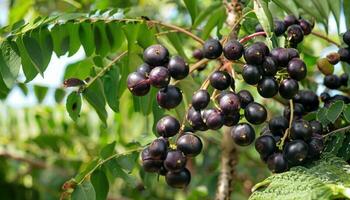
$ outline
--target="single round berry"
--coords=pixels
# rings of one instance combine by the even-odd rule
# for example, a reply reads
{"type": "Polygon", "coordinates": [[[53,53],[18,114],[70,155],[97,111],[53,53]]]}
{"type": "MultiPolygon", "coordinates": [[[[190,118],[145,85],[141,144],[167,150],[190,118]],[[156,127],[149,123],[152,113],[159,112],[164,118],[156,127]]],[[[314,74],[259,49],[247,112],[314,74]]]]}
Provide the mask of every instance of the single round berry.
{"type": "Polygon", "coordinates": [[[330,100],[331,98],[330,94],[326,92],[322,92],[320,95],[320,98],[322,102],[325,102],[330,100]]]}
{"type": "Polygon", "coordinates": [[[255,138],[255,132],[253,128],[250,124],[246,123],[241,123],[234,126],[231,131],[231,135],[234,141],[237,145],[244,146],[250,145],[254,140],[255,138]]]}
{"type": "Polygon", "coordinates": [[[180,80],[186,77],[189,73],[189,67],[184,60],[184,59],[179,56],[173,56],[170,60],[168,66],[167,66],[171,77],[177,80],[180,80]]]}
{"type": "Polygon", "coordinates": [[[347,86],[348,84],[348,75],[344,73],[344,75],[343,73],[340,77],[340,82],[342,86],[347,86]]]}
{"type": "Polygon", "coordinates": [[[280,36],[283,35],[286,30],[286,25],[283,21],[279,20],[275,20],[274,23],[274,32],[276,36],[280,36]]]}
{"type": "Polygon", "coordinates": [[[203,111],[202,116],[203,120],[208,128],[214,130],[220,129],[223,125],[224,123],[224,119],[223,115],[219,110],[215,109],[208,109],[203,111]]]}
{"type": "Polygon", "coordinates": [[[272,154],[276,151],[276,142],[273,136],[267,135],[263,135],[259,137],[258,137],[255,142],[255,148],[258,153],[263,157],[267,157],[272,154]]]}
{"type": "Polygon", "coordinates": [[[291,43],[296,44],[300,43],[303,39],[304,35],[302,28],[298,25],[292,25],[288,27],[287,32],[287,38],[291,43]]]}
{"type": "Polygon", "coordinates": [[[321,123],[318,121],[314,120],[310,122],[309,122],[312,129],[312,131],[314,134],[318,134],[322,135],[323,131],[323,127],[321,123]]]}
{"type": "Polygon", "coordinates": [[[248,90],[242,90],[237,93],[237,94],[240,100],[240,104],[241,108],[243,108],[244,109],[249,103],[254,102],[254,98],[248,90]]]}
{"type": "Polygon", "coordinates": [[[178,172],[172,172],[170,171],[166,173],[165,179],[168,185],[174,188],[183,188],[187,187],[191,180],[191,175],[188,169],[185,168],[178,172]]]}
{"type": "Polygon", "coordinates": [[[289,54],[287,49],[279,47],[278,48],[274,48],[271,52],[270,55],[273,59],[278,67],[283,67],[287,66],[287,65],[290,60],[289,54]]]}
{"type": "Polygon", "coordinates": [[[220,90],[224,90],[228,88],[230,86],[231,82],[231,76],[225,71],[215,71],[210,77],[210,82],[211,86],[215,88],[216,89],[220,90]]]}
{"type": "Polygon", "coordinates": [[[288,52],[289,59],[298,58],[300,57],[298,50],[294,48],[286,48],[287,54],[288,52]]]}
{"type": "Polygon", "coordinates": [[[274,173],[280,173],[284,172],[288,170],[288,162],[285,157],[284,157],[282,153],[275,153],[271,155],[270,155],[267,160],[267,165],[270,170],[274,173]]]}
{"type": "Polygon", "coordinates": [[[266,50],[257,45],[253,44],[244,50],[244,57],[245,61],[249,64],[257,65],[261,65],[263,63],[265,55],[265,52],[266,50]]]}
{"type": "Polygon", "coordinates": [[[282,97],[286,99],[292,99],[297,92],[298,92],[299,88],[298,82],[296,80],[288,78],[289,79],[283,79],[285,80],[281,81],[279,88],[279,93],[281,96],[282,97]]]}
{"type": "Polygon", "coordinates": [[[240,100],[238,95],[232,92],[227,92],[227,93],[221,96],[219,100],[219,106],[221,111],[225,114],[231,114],[236,112],[239,111],[240,107],[240,100]]]}
{"type": "Polygon", "coordinates": [[[297,103],[301,103],[303,106],[305,111],[307,112],[311,112],[317,110],[319,106],[319,101],[318,97],[315,92],[314,92],[310,90],[299,90],[297,94],[294,96],[293,100],[297,103]]]}
{"type": "Polygon", "coordinates": [[[159,90],[157,94],[157,98],[156,98],[158,103],[161,107],[166,109],[170,109],[174,108],[180,104],[182,100],[182,94],[181,90],[177,87],[170,85],[167,87],[163,88],[159,90]]]}
{"type": "Polygon", "coordinates": [[[308,152],[308,156],[312,158],[319,158],[324,148],[324,143],[322,137],[321,138],[317,137],[312,137],[308,143],[308,147],[309,151],[308,152]]]}
{"type": "Polygon", "coordinates": [[[168,146],[166,140],[162,139],[164,138],[160,138],[155,140],[150,144],[149,149],[149,154],[154,158],[162,160],[164,159],[167,153],[167,148],[168,146]]]}
{"type": "Polygon", "coordinates": [[[324,84],[327,88],[332,89],[338,89],[341,85],[340,78],[336,75],[328,75],[324,77],[324,84]]]}
{"type": "Polygon", "coordinates": [[[332,52],[334,53],[329,53],[326,57],[329,63],[333,65],[336,65],[340,60],[340,55],[336,52],[332,52]]]}
{"type": "Polygon", "coordinates": [[[151,85],[157,88],[161,88],[165,87],[169,84],[170,80],[170,77],[168,69],[164,67],[160,66],[159,66],[152,69],[149,75],[149,78],[151,85]]]}
{"type": "Polygon", "coordinates": [[[136,71],[141,74],[142,74],[146,77],[148,77],[151,70],[152,69],[151,66],[146,63],[141,64],[139,67],[138,67],[136,71]]]}
{"type": "Polygon", "coordinates": [[[291,127],[290,130],[290,135],[292,139],[300,139],[306,141],[311,138],[312,134],[312,129],[308,121],[306,121],[302,119],[301,119],[293,122],[291,127]]]}
{"type": "Polygon", "coordinates": [[[298,81],[300,81],[305,78],[307,73],[307,69],[305,63],[301,60],[297,58],[294,58],[288,63],[287,70],[290,77],[298,81]]]}
{"type": "MultiPolygon", "coordinates": [[[[298,103],[294,103],[293,108],[294,106],[294,110],[293,114],[294,118],[301,118],[305,111],[304,106],[302,104],[298,103]]],[[[283,116],[289,120],[290,118],[290,109],[289,105],[287,106],[286,106],[284,110],[284,114],[283,116]]]]}
{"type": "Polygon", "coordinates": [[[157,132],[160,136],[167,137],[171,137],[177,134],[178,133],[180,129],[180,125],[179,121],[175,118],[171,116],[163,116],[157,123],[156,128],[157,132]]]}
{"type": "Polygon", "coordinates": [[[169,53],[167,49],[163,46],[159,44],[155,44],[157,45],[148,46],[150,47],[146,48],[143,54],[143,60],[148,64],[152,66],[162,66],[166,65],[169,60],[169,53]]]}
{"type": "Polygon", "coordinates": [[[261,67],[262,67],[262,75],[267,76],[272,76],[276,75],[277,71],[277,66],[273,58],[269,56],[267,56],[264,61],[261,67]]]}
{"type": "Polygon", "coordinates": [[[203,109],[207,107],[210,101],[210,96],[207,90],[202,89],[197,91],[196,91],[192,97],[192,105],[194,109],[199,110],[203,109]]]}
{"type": "Polygon", "coordinates": [[[253,65],[245,65],[242,72],[242,76],[245,82],[251,85],[254,85],[258,83],[260,79],[261,75],[258,67],[253,65]]]}
{"type": "Polygon", "coordinates": [[[347,30],[343,35],[343,40],[349,47],[350,45],[350,30],[347,30]]]}
{"type": "Polygon", "coordinates": [[[158,172],[161,168],[163,165],[163,160],[155,159],[152,158],[149,153],[149,149],[148,147],[144,149],[141,154],[142,165],[143,169],[147,172],[153,173],[154,172],[158,172]]]}
{"type": "Polygon", "coordinates": [[[191,133],[186,133],[180,137],[177,141],[176,143],[177,145],[177,149],[184,153],[187,157],[192,157],[196,156],[201,152],[203,145],[201,139],[197,136],[191,133]]]}
{"type": "Polygon", "coordinates": [[[288,127],[289,126],[288,121],[285,117],[281,116],[276,116],[278,117],[273,117],[269,122],[269,128],[272,133],[278,133],[276,132],[282,133],[282,136],[284,132],[288,127]]]}
{"type": "Polygon", "coordinates": [[[241,58],[243,53],[243,49],[244,49],[242,44],[236,40],[229,40],[225,45],[223,49],[223,52],[226,59],[231,60],[237,60],[241,58]]]}
{"type": "Polygon", "coordinates": [[[340,61],[348,62],[349,64],[350,60],[350,49],[348,48],[339,48],[338,53],[340,57],[340,61]]]}
{"type": "Polygon", "coordinates": [[[292,141],[287,143],[284,149],[283,153],[285,157],[288,161],[290,163],[293,165],[297,165],[303,163],[307,157],[308,151],[308,145],[302,140],[294,140],[292,141]]]}
{"type": "Polygon", "coordinates": [[[186,118],[189,123],[192,127],[193,129],[203,131],[207,130],[208,128],[204,122],[201,114],[200,111],[196,111],[192,106],[188,111],[186,118]]]}
{"type": "Polygon", "coordinates": [[[307,20],[301,19],[299,20],[299,24],[303,31],[304,35],[308,35],[310,34],[312,30],[312,26],[307,20]]]}
{"type": "Polygon", "coordinates": [[[258,92],[261,96],[266,98],[270,98],[274,96],[278,93],[278,84],[276,80],[272,77],[263,77],[258,83],[257,88],[258,92]]]}
{"type": "Polygon", "coordinates": [[[239,112],[236,112],[228,115],[224,115],[224,124],[225,126],[229,126],[230,127],[235,125],[239,122],[240,118],[240,116],[239,112]]]}
{"type": "Polygon", "coordinates": [[[285,17],[284,20],[285,25],[288,26],[295,24],[298,24],[298,19],[293,15],[289,15],[285,17]]]}
{"type": "Polygon", "coordinates": [[[329,75],[333,74],[334,70],[334,66],[329,62],[327,58],[319,58],[316,63],[318,68],[321,73],[325,75],[329,75]]]}
{"type": "Polygon", "coordinates": [[[209,39],[204,43],[203,50],[202,49],[204,57],[210,59],[215,59],[219,57],[222,53],[222,46],[219,40],[213,39],[209,39]]]}
{"type": "Polygon", "coordinates": [[[256,42],[251,46],[261,49],[261,53],[262,52],[264,56],[266,56],[270,54],[270,52],[268,46],[263,42],[260,41],[256,42]]]}
{"type": "Polygon", "coordinates": [[[195,49],[192,54],[193,58],[198,59],[196,60],[200,60],[203,59],[204,55],[203,57],[203,51],[200,49],[195,49]]]}
{"type": "Polygon", "coordinates": [[[164,167],[169,171],[180,171],[185,167],[186,163],[186,158],[184,154],[179,150],[169,150],[164,161],[164,167]]]}
{"type": "Polygon", "coordinates": [[[245,109],[244,112],[245,117],[247,121],[253,124],[260,124],[267,120],[267,112],[266,108],[262,105],[258,103],[254,102],[253,102],[249,104],[248,104],[245,109]]]}
{"type": "Polygon", "coordinates": [[[137,72],[132,72],[134,73],[129,74],[127,80],[127,85],[130,92],[134,95],[139,96],[143,96],[147,94],[150,90],[150,84],[147,78],[142,74],[137,72]]]}

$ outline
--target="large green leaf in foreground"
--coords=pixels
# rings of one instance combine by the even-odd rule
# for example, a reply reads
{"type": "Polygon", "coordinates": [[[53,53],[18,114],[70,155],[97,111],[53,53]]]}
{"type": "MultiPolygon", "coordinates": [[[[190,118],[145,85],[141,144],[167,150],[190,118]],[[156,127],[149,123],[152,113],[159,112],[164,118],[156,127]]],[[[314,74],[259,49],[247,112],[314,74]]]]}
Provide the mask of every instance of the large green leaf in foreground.
{"type": "Polygon", "coordinates": [[[253,189],[254,191],[250,198],[250,200],[295,200],[325,200],[337,198],[350,198],[350,167],[344,160],[326,152],[320,160],[314,162],[304,167],[299,166],[293,168],[287,172],[273,175],[266,179],[262,182],[255,185],[253,189]]]}

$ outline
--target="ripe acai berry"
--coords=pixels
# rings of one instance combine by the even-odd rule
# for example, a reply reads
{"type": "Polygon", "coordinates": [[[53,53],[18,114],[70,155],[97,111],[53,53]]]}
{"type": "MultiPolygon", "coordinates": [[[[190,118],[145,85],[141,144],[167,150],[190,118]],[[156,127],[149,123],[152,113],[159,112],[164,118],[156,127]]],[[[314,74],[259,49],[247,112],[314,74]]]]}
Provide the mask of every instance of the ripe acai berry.
{"type": "Polygon", "coordinates": [[[149,153],[149,147],[148,147],[144,149],[141,154],[142,166],[145,171],[148,172],[152,173],[153,172],[158,172],[161,168],[163,165],[163,160],[155,158],[152,157],[149,153]]]}
{"type": "Polygon", "coordinates": [[[305,78],[307,73],[307,69],[305,64],[301,59],[295,58],[288,63],[287,70],[290,77],[298,81],[300,81],[305,78]]]}
{"type": "Polygon", "coordinates": [[[196,156],[201,152],[203,145],[199,137],[191,133],[187,132],[178,139],[176,143],[177,145],[177,149],[184,153],[187,157],[192,157],[196,156]]]}
{"type": "Polygon", "coordinates": [[[263,135],[259,137],[258,137],[255,142],[255,148],[260,155],[265,158],[274,153],[276,149],[276,142],[273,136],[269,135],[263,135]]]}
{"type": "Polygon", "coordinates": [[[236,112],[228,115],[224,115],[224,125],[231,127],[231,126],[236,125],[239,121],[240,120],[240,116],[239,112],[236,112]]]}
{"type": "Polygon", "coordinates": [[[297,165],[303,163],[307,157],[308,153],[308,145],[302,140],[294,140],[292,141],[287,143],[284,149],[283,153],[285,157],[291,165],[297,165]]]}
{"type": "Polygon", "coordinates": [[[220,90],[224,90],[228,88],[230,86],[231,82],[231,76],[225,71],[215,71],[210,77],[210,82],[211,86],[215,88],[216,89],[220,90]]]}
{"type": "Polygon", "coordinates": [[[152,66],[162,66],[166,65],[169,60],[169,53],[167,49],[163,46],[159,44],[155,44],[157,45],[148,46],[150,47],[146,48],[143,54],[143,60],[148,64],[152,66]]]}
{"type": "Polygon", "coordinates": [[[294,24],[298,24],[298,19],[293,15],[289,15],[284,18],[284,22],[287,27],[294,24]]]}
{"type": "Polygon", "coordinates": [[[158,138],[152,142],[148,148],[149,148],[149,154],[153,157],[151,158],[163,159],[161,160],[165,159],[167,152],[167,148],[168,146],[166,140],[163,138],[158,138]]]}
{"type": "Polygon", "coordinates": [[[177,80],[179,80],[185,78],[189,73],[189,67],[183,59],[179,56],[175,56],[171,58],[167,66],[171,77],[177,80]]]}
{"type": "Polygon", "coordinates": [[[273,59],[278,67],[285,67],[288,63],[290,60],[289,54],[287,49],[279,47],[277,48],[272,49],[271,53],[270,54],[272,55],[270,55],[273,59]]]}
{"type": "Polygon", "coordinates": [[[192,105],[194,109],[199,110],[203,109],[207,107],[210,101],[210,96],[207,90],[204,90],[202,89],[195,92],[192,97],[192,105]]]}
{"type": "Polygon", "coordinates": [[[279,88],[279,93],[283,98],[288,99],[292,99],[297,92],[298,92],[299,88],[298,82],[296,80],[287,78],[289,79],[283,79],[285,80],[281,81],[279,88]]]}
{"type": "Polygon", "coordinates": [[[186,118],[190,125],[191,125],[193,129],[203,131],[207,130],[208,128],[204,122],[200,111],[196,111],[192,106],[188,111],[186,118]]]}
{"type": "Polygon", "coordinates": [[[164,116],[157,122],[156,129],[157,133],[161,136],[166,137],[171,137],[175,135],[179,132],[180,128],[180,124],[178,120],[175,118],[171,116],[164,116]]]}
{"type": "Polygon", "coordinates": [[[139,67],[138,67],[136,71],[141,74],[142,74],[146,77],[148,77],[151,70],[152,69],[151,66],[146,63],[141,64],[139,67]]]}
{"type": "Polygon", "coordinates": [[[270,131],[275,135],[277,134],[274,133],[280,133],[278,135],[283,135],[285,130],[288,128],[289,124],[288,125],[288,121],[285,117],[281,116],[276,116],[278,117],[272,117],[274,118],[270,119],[269,124],[268,123],[270,131]]]}
{"type": "Polygon", "coordinates": [[[290,135],[292,139],[300,139],[306,141],[311,138],[312,134],[312,129],[308,121],[306,121],[302,119],[301,119],[293,122],[291,127],[290,130],[290,135]]]}
{"type": "Polygon", "coordinates": [[[184,188],[189,184],[191,179],[191,175],[188,169],[185,168],[178,172],[174,172],[170,171],[166,173],[165,178],[166,181],[168,185],[174,188],[184,188]]]}
{"type": "Polygon", "coordinates": [[[294,48],[286,48],[287,54],[288,52],[289,59],[298,58],[300,57],[299,54],[298,50],[294,48]]]}
{"type": "Polygon", "coordinates": [[[127,85],[130,92],[134,95],[139,96],[143,96],[147,94],[150,90],[150,84],[148,79],[142,74],[137,72],[132,72],[134,73],[129,74],[127,80],[127,85]]]}
{"type": "MultiPolygon", "coordinates": [[[[304,106],[302,104],[298,103],[294,103],[293,108],[294,106],[294,110],[293,114],[294,118],[301,118],[305,111],[304,106]]],[[[290,118],[290,109],[289,105],[285,107],[283,116],[289,120],[290,118]]]]}
{"type": "Polygon", "coordinates": [[[272,76],[276,75],[277,70],[277,66],[273,58],[269,56],[267,56],[264,61],[261,67],[262,69],[262,75],[267,76],[272,76]]]}
{"type": "Polygon", "coordinates": [[[226,93],[220,97],[219,102],[219,106],[221,111],[225,114],[231,114],[236,112],[239,111],[240,107],[240,100],[238,95],[232,92],[228,92],[226,93]]]}
{"type": "Polygon", "coordinates": [[[249,64],[256,65],[261,65],[263,62],[265,57],[266,49],[260,48],[262,47],[256,44],[253,44],[244,50],[244,57],[245,61],[249,64]]]}
{"type": "Polygon", "coordinates": [[[311,112],[317,110],[319,106],[319,101],[318,97],[315,92],[314,92],[310,90],[299,90],[297,94],[294,96],[293,100],[297,103],[299,103],[303,105],[305,111],[307,112],[311,112]]]}
{"type": "Polygon", "coordinates": [[[210,39],[206,41],[203,47],[203,54],[205,58],[210,59],[215,59],[219,57],[222,53],[223,48],[219,40],[214,39],[210,39]]]}
{"type": "Polygon", "coordinates": [[[340,61],[348,62],[349,64],[350,60],[350,49],[348,48],[339,48],[338,53],[340,57],[340,61]]]}
{"type": "Polygon", "coordinates": [[[347,30],[343,35],[343,39],[344,43],[346,43],[349,47],[350,45],[350,30],[347,30]]]}
{"type": "Polygon", "coordinates": [[[271,155],[270,155],[267,160],[267,165],[270,170],[274,173],[280,173],[284,172],[288,170],[288,162],[285,157],[284,157],[282,153],[275,153],[271,155]]]}
{"type": "Polygon", "coordinates": [[[215,109],[207,109],[203,111],[202,116],[203,120],[208,128],[214,130],[220,129],[223,126],[224,122],[224,117],[222,113],[219,110],[215,109]]]}
{"type": "Polygon", "coordinates": [[[236,40],[229,40],[225,45],[223,49],[224,56],[229,60],[237,60],[241,58],[243,53],[243,45],[239,42],[236,40]]]}
{"type": "Polygon", "coordinates": [[[255,132],[251,125],[247,123],[241,123],[234,126],[231,131],[231,135],[234,141],[237,145],[244,146],[250,145],[253,142],[255,138],[255,132]]]}
{"type": "Polygon", "coordinates": [[[202,49],[195,49],[192,54],[193,58],[198,59],[196,60],[200,60],[203,59],[204,55],[203,57],[203,53],[202,49]]]}
{"type": "Polygon", "coordinates": [[[242,90],[237,93],[237,94],[240,100],[240,104],[241,108],[243,108],[244,109],[249,103],[254,102],[254,99],[250,92],[247,90],[242,90]]]}
{"type": "Polygon", "coordinates": [[[323,131],[323,127],[321,123],[318,121],[314,120],[309,122],[312,129],[312,131],[314,134],[318,134],[322,135],[323,131]]]}
{"type": "Polygon", "coordinates": [[[347,86],[348,84],[348,75],[344,73],[344,75],[343,73],[340,77],[340,81],[342,86],[347,86]]]}
{"type": "Polygon", "coordinates": [[[169,171],[180,171],[185,167],[186,163],[186,158],[184,154],[179,150],[169,150],[164,161],[164,167],[169,171]]]}
{"type": "Polygon", "coordinates": [[[245,109],[244,112],[245,117],[247,121],[253,124],[260,124],[264,122],[267,118],[267,111],[265,107],[258,103],[254,102],[248,104],[245,109]]]}
{"type": "Polygon", "coordinates": [[[308,150],[308,156],[312,158],[319,158],[324,148],[324,143],[322,137],[321,138],[317,137],[313,137],[309,140],[308,145],[309,152],[308,150]]]}
{"type": "Polygon", "coordinates": [[[254,65],[245,65],[242,72],[242,76],[244,80],[247,84],[254,85],[258,83],[261,77],[261,75],[258,67],[254,65]]]}
{"type": "Polygon", "coordinates": [[[303,39],[304,35],[302,28],[298,25],[292,25],[288,27],[287,32],[287,38],[291,43],[296,44],[300,43],[303,39]]]}
{"type": "Polygon", "coordinates": [[[300,19],[299,22],[299,24],[303,31],[304,35],[309,35],[311,33],[312,29],[312,25],[307,21],[303,19],[300,19]]]}
{"type": "Polygon", "coordinates": [[[149,75],[149,78],[151,85],[157,88],[161,88],[165,87],[169,84],[170,80],[170,77],[168,69],[164,67],[160,66],[159,66],[152,69],[149,75]]]}
{"type": "Polygon", "coordinates": [[[324,77],[324,84],[327,88],[332,89],[338,89],[341,85],[340,78],[336,75],[328,75],[324,77]]]}
{"type": "Polygon", "coordinates": [[[283,21],[279,20],[275,20],[274,23],[274,32],[276,36],[280,36],[283,35],[286,30],[286,25],[283,21]]]}
{"type": "Polygon", "coordinates": [[[177,87],[170,85],[166,87],[159,90],[157,94],[157,102],[161,107],[166,109],[170,109],[174,108],[180,104],[182,100],[182,94],[181,90],[177,87]]]}
{"type": "Polygon", "coordinates": [[[274,96],[278,93],[278,84],[276,80],[272,77],[263,77],[258,83],[257,88],[258,92],[261,96],[266,98],[270,98],[274,96]]]}

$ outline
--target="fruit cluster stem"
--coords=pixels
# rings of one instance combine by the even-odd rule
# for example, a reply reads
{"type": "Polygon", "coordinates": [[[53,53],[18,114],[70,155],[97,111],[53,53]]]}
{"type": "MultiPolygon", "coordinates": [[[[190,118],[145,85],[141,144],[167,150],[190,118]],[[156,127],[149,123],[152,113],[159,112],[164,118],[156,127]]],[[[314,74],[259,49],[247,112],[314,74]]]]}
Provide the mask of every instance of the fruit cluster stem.
{"type": "Polygon", "coordinates": [[[289,128],[287,128],[279,145],[279,149],[283,149],[284,144],[286,139],[287,139],[290,134],[290,128],[291,128],[294,116],[294,109],[293,100],[288,101],[290,102],[290,115],[289,124],[289,128]]]}
{"type": "Polygon", "coordinates": [[[258,36],[266,36],[266,33],[262,31],[263,32],[257,32],[242,38],[242,39],[239,40],[240,43],[244,43],[258,36]]]}
{"type": "Polygon", "coordinates": [[[326,40],[326,41],[335,45],[338,47],[342,46],[341,45],[335,41],[326,36],[316,32],[311,32],[311,34],[324,40],[326,40]]]}

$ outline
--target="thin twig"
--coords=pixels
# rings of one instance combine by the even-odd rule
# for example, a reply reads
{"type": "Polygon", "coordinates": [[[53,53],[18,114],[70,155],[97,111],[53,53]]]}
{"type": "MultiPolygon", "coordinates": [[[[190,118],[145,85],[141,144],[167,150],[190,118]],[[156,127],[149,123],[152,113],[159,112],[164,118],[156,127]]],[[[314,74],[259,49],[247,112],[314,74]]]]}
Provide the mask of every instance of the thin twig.
{"type": "Polygon", "coordinates": [[[290,128],[291,128],[294,116],[294,109],[293,100],[288,101],[290,102],[290,115],[289,124],[289,128],[287,128],[282,139],[281,140],[281,141],[279,145],[279,149],[283,149],[283,144],[284,146],[285,141],[288,137],[290,133],[290,128]]]}
{"type": "Polygon", "coordinates": [[[1,152],[0,155],[0,157],[2,157],[14,160],[21,162],[23,162],[29,164],[31,167],[43,169],[43,168],[47,168],[47,164],[43,161],[30,159],[27,157],[22,157],[15,155],[12,154],[8,152],[1,152]]]}
{"type": "Polygon", "coordinates": [[[326,36],[321,34],[322,33],[318,33],[313,31],[312,33],[311,31],[311,34],[324,40],[328,41],[328,42],[333,44],[337,46],[338,47],[342,46],[341,45],[335,41],[326,36]]]}
{"type": "Polygon", "coordinates": [[[266,36],[266,33],[262,31],[263,32],[257,32],[250,35],[243,37],[245,38],[240,39],[240,41],[238,42],[243,43],[244,43],[258,36],[266,36]]]}
{"type": "Polygon", "coordinates": [[[333,134],[343,131],[350,130],[350,125],[339,129],[333,130],[335,131],[330,132],[323,136],[323,138],[325,138],[333,134]]]}

